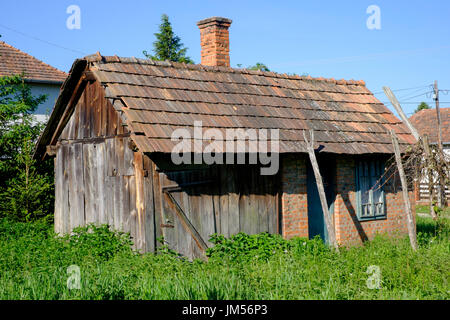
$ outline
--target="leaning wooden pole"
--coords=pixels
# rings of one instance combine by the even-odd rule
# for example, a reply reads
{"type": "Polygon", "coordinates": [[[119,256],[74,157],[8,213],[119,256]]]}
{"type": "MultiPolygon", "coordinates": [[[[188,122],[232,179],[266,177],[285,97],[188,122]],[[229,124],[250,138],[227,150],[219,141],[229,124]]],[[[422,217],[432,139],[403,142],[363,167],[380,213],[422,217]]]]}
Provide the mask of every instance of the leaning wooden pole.
{"type": "Polygon", "coordinates": [[[407,126],[417,141],[419,141],[420,137],[420,135],[416,129],[409,120],[405,113],[404,112],[399,102],[396,97],[392,91],[389,87],[383,87],[383,92],[384,90],[385,94],[392,104],[403,121],[407,126]]]}
{"type": "Polygon", "coordinates": [[[418,245],[417,244],[416,230],[412,213],[411,205],[409,197],[408,190],[407,182],[405,174],[401,157],[400,149],[397,136],[393,130],[391,130],[391,134],[393,146],[394,147],[395,157],[402,186],[402,191],[407,220],[407,224],[410,241],[413,250],[417,250],[418,245]]]}
{"type": "Polygon", "coordinates": [[[303,132],[304,138],[307,148],[307,149],[313,169],[318,190],[325,222],[328,234],[329,241],[332,246],[337,250],[338,246],[336,239],[334,223],[329,214],[328,205],[322,179],[317,161],[315,154],[314,147],[314,131],[310,129],[310,140],[309,142],[304,130],[303,132]]]}

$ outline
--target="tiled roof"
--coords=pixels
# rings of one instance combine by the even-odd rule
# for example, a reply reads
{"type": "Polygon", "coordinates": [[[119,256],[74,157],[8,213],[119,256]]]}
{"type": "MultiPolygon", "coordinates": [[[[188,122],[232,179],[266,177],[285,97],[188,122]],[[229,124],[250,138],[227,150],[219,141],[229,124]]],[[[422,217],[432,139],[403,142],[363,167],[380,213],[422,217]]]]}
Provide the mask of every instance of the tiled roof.
{"type": "MultiPolygon", "coordinates": [[[[436,109],[425,109],[427,110],[422,110],[416,113],[409,118],[414,127],[418,130],[421,135],[427,134],[431,143],[436,143],[438,140],[438,126],[436,109]]],[[[440,108],[441,119],[442,137],[442,143],[450,143],[450,108],[440,108]]]]}
{"type": "Polygon", "coordinates": [[[0,76],[6,76],[24,73],[27,80],[40,81],[62,82],[66,79],[67,75],[66,73],[55,68],[39,60],[38,59],[23,52],[0,40],[0,76]]]}
{"type": "MultiPolygon", "coordinates": [[[[98,54],[75,61],[72,71],[80,77],[81,64],[88,65],[90,70],[105,89],[106,94],[127,125],[136,144],[142,152],[171,152],[178,142],[170,140],[174,129],[186,128],[193,132],[194,121],[202,121],[203,128],[215,128],[223,132],[228,128],[255,129],[279,129],[280,153],[307,152],[303,140],[303,129],[314,129],[316,144],[324,152],[348,154],[393,153],[389,131],[394,128],[403,146],[416,142],[407,127],[367,89],[364,82],[305,77],[258,71],[154,61],[134,58],[103,57],[98,54]]],[[[63,101],[68,101],[68,97],[61,96],[57,103],[46,131],[48,135],[65,107],[63,101]]],[[[71,75],[63,86],[63,91],[71,91],[64,88],[76,85],[71,75]]],[[[41,144],[46,142],[43,137],[41,144]]]]}

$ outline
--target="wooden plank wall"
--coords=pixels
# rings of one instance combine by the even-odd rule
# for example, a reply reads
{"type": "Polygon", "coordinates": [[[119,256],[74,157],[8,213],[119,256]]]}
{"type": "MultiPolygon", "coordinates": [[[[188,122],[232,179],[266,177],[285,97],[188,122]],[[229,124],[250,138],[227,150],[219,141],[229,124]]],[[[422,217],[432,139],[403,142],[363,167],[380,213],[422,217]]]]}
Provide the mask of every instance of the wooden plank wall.
{"type": "Polygon", "coordinates": [[[153,187],[158,190],[162,205],[161,217],[162,221],[162,233],[167,244],[173,249],[182,254],[192,258],[201,257],[202,253],[192,236],[188,233],[170,204],[164,200],[164,191],[168,190],[207,245],[211,245],[208,240],[213,233],[223,234],[228,237],[239,232],[254,234],[263,232],[278,233],[278,186],[279,176],[261,176],[258,166],[227,166],[223,165],[191,170],[160,172],[158,176],[159,184],[153,187]]]}
{"type": "Polygon", "coordinates": [[[123,126],[115,109],[105,97],[103,89],[95,82],[87,85],[70,120],[58,140],[58,147],[55,162],[55,182],[56,192],[55,215],[55,230],[59,233],[67,233],[76,227],[91,223],[111,225],[114,229],[130,233],[134,241],[135,248],[141,251],[155,251],[159,244],[156,239],[162,236],[171,248],[191,258],[203,256],[197,240],[186,229],[186,221],[180,220],[180,215],[168,201],[164,193],[167,188],[172,188],[171,195],[195,231],[207,245],[212,245],[208,241],[211,234],[218,233],[228,236],[241,232],[252,234],[264,232],[278,233],[278,204],[279,176],[261,176],[259,166],[210,166],[179,171],[158,171],[155,163],[148,156],[132,150],[131,139],[127,129],[123,126]]]}
{"type": "Polygon", "coordinates": [[[144,251],[155,251],[154,209],[153,198],[152,168],[149,159],[138,152],[132,152],[129,135],[111,104],[105,99],[102,89],[95,82],[87,85],[70,120],[58,140],[58,149],[55,161],[55,231],[59,233],[67,233],[76,227],[92,223],[99,225],[107,224],[115,229],[130,233],[134,241],[135,248],[144,251]]]}

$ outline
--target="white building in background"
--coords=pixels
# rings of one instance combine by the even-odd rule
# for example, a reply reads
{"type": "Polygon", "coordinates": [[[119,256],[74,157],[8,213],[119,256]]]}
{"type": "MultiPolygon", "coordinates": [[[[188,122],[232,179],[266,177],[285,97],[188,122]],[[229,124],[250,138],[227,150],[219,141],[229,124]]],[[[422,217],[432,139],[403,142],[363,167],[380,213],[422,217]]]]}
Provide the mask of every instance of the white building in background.
{"type": "Polygon", "coordinates": [[[13,75],[24,74],[26,83],[30,86],[33,96],[38,96],[43,94],[47,94],[47,100],[36,109],[35,116],[36,121],[47,121],[55,103],[60,91],[60,87],[66,78],[67,74],[12,46],[0,40],[0,76],[9,76],[13,75]]]}
{"type": "MultiPolygon", "coordinates": [[[[430,144],[437,144],[438,140],[438,122],[436,109],[426,109],[418,112],[411,116],[410,120],[412,124],[418,131],[420,135],[428,135],[430,144]]],[[[450,160],[450,108],[440,108],[442,135],[442,143],[444,152],[448,157],[449,162],[450,160]]],[[[425,203],[429,202],[428,180],[424,179],[416,188],[416,201],[425,203]]],[[[446,186],[446,195],[449,202],[450,202],[450,186],[446,186]]]]}

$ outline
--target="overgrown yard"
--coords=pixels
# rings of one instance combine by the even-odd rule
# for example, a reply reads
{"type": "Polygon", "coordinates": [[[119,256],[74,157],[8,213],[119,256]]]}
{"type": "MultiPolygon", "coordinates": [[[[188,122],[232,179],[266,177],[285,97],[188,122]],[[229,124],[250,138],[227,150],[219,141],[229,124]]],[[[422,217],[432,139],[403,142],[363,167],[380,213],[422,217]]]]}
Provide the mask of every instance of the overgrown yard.
{"type": "Polygon", "coordinates": [[[441,223],[419,216],[417,220],[419,249],[416,253],[411,250],[408,239],[394,240],[379,238],[359,248],[341,249],[340,253],[332,252],[318,240],[295,239],[290,241],[266,234],[254,236],[238,235],[232,241],[216,237],[217,244],[210,253],[209,262],[196,261],[188,262],[165,250],[159,255],[148,254],[140,255],[130,251],[128,237],[111,233],[107,228],[99,228],[91,232],[80,231],[77,235],[63,239],[55,238],[50,224],[43,222],[23,223],[0,219],[0,299],[450,299],[449,273],[450,261],[449,220],[444,218],[441,223]],[[67,268],[72,265],[80,266],[81,288],[69,290],[67,286],[68,275],[67,268]],[[366,284],[376,284],[376,275],[373,267],[368,274],[368,266],[379,266],[381,274],[381,289],[370,289],[366,284]]]}

